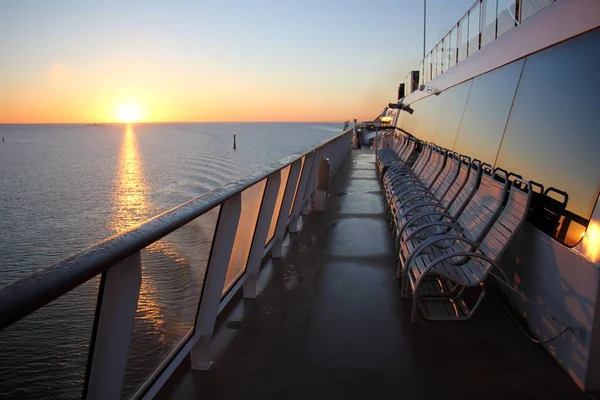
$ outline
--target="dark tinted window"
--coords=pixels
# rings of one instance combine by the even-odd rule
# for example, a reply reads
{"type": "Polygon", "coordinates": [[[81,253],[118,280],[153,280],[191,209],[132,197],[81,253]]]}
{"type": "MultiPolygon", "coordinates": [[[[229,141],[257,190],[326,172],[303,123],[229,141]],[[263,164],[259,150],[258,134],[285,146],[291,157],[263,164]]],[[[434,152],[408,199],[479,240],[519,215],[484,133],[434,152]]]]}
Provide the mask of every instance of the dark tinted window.
{"type": "Polygon", "coordinates": [[[491,164],[495,161],[520,75],[524,61],[520,60],[474,79],[472,85],[454,149],[458,152],[491,164]]]}
{"type": "Polygon", "coordinates": [[[406,112],[403,112],[402,125],[402,129],[412,134],[419,139],[426,141],[430,141],[432,140],[440,113],[442,102],[443,104],[444,92],[439,95],[431,95],[418,101],[414,102],[409,105],[413,111],[412,115],[406,112]]]}
{"type": "MultiPolygon", "coordinates": [[[[597,69],[600,64],[600,29],[528,57],[505,134],[497,164],[543,184],[546,188],[553,187],[568,192],[567,210],[586,219],[591,215],[600,189],[600,81],[597,77],[597,69]],[[559,86],[566,90],[559,95],[556,90],[559,86]],[[570,83],[566,86],[562,85],[566,78],[570,83]]],[[[581,238],[582,228],[575,232],[572,228],[564,242],[574,245],[581,238]]]]}
{"type": "Polygon", "coordinates": [[[435,133],[432,141],[441,146],[448,149],[452,149],[454,144],[464,111],[472,80],[470,80],[459,85],[453,87],[445,91],[442,109],[435,133]]]}

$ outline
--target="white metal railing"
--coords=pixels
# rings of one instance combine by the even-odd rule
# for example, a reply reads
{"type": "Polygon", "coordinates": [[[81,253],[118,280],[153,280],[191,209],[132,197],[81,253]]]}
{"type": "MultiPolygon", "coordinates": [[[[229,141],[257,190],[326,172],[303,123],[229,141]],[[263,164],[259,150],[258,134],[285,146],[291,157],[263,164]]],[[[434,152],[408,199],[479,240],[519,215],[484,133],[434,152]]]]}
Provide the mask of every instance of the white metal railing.
{"type": "Polygon", "coordinates": [[[518,25],[557,0],[477,0],[467,12],[433,48],[420,63],[420,84],[425,84],[461,61],[468,57],[512,28],[518,25]]]}
{"type": "Polygon", "coordinates": [[[244,298],[254,298],[257,294],[257,279],[262,259],[270,252],[274,258],[282,257],[282,241],[287,229],[291,232],[298,231],[298,218],[307,212],[311,197],[315,191],[317,172],[322,158],[329,158],[331,174],[337,168],[351,147],[354,129],[348,129],[340,135],[302,152],[286,158],[258,173],[225,186],[166,212],[128,231],[110,238],[31,275],[0,289],[0,330],[9,326],[100,274],[101,280],[85,380],[83,397],[87,399],[117,399],[121,397],[143,275],[141,251],[186,224],[219,207],[219,217],[215,223],[213,240],[205,271],[202,293],[198,299],[198,311],[193,328],[142,385],[136,391],[134,398],[153,398],[185,357],[191,354],[192,369],[205,370],[211,366],[209,350],[218,314],[240,290],[244,298]],[[263,185],[258,214],[254,223],[242,218],[248,204],[244,195],[256,189],[258,185],[263,185]],[[250,230],[252,238],[245,259],[245,265],[231,265],[230,260],[238,242],[244,235],[249,236],[250,230]],[[230,267],[240,268],[239,277],[225,290],[227,273],[230,267]],[[273,217],[276,221],[272,239],[266,242],[273,217]],[[286,179],[282,179],[283,171],[287,174],[286,179]]]}

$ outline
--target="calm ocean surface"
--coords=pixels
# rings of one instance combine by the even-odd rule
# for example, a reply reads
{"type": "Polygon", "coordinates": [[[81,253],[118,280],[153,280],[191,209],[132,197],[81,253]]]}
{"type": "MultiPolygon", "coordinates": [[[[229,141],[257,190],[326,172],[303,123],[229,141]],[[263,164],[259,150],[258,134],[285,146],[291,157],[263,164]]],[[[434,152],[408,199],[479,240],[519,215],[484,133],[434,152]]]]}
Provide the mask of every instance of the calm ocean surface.
{"type": "MultiPolygon", "coordinates": [[[[0,144],[0,285],[4,285],[112,235],[130,228],[153,216],[341,132],[343,124],[309,123],[200,123],[196,124],[154,124],[89,126],[79,125],[0,125],[0,137],[6,138],[0,144]],[[232,150],[232,136],[237,133],[238,149],[232,150]]],[[[143,278],[127,370],[124,397],[130,397],[190,330],[195,316],[217,214],[215,209],[142,251],[143,278]]],[[[98,277],[0,333],[0,398],[80,398],[82,391],[99,281],[98,277]]]]}

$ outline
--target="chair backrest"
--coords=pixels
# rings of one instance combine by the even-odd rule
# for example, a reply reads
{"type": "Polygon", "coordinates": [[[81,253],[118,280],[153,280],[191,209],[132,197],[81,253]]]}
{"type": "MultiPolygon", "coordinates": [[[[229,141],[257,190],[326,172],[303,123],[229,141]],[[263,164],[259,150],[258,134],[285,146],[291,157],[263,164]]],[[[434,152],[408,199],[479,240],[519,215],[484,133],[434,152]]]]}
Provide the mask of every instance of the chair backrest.
{"type": "Polygon", "coordinates": [[[419,175],[425,166],[428,162],[430,158],[432,150],[432,146],[428,143],[423,143],[421,154],[417,160],[414,165],[413,170],[416,175],[419,175]]]}
{"type": "Polygon", "coordinates": [[[507,202],[496,220],[484,238],[479,248],[480,252],[492,260],[499,260],[516,232],[525,220],[531,202],[532,194],[532,190],[531,183],[520,179],[514,179],[511,183],[510,191],[507,202]]]}
{"type": "Polygon", "coordinates": [[[421,182],[427,186],[431,185],[431,184],[437,175],[441,170],[443,168],[444,156],[440,149],[436,147],[432,148],[432,153],[428,162],[423,169],[422,172],[418,175],[421,182]]]}
{"type": "Polygon", "coordinates": [[[433,195],[438,199],[442,198],[450,186],[456,178],[459,170],[460,163],[459,156],[455,153],[449,150],[447,153],[446,163],[441,173],[440,174],[431,186],[433,195]]]}
{"type": "Polygon", "coordinates": [[[438,197],[441,205],[448,209],[452,204],[466,183],[470,172],[470,165],[471,161],[469,157],[460,155],[457,153],[453,153],[457,161],[457,167],[456,176],[452,183],[447,187],[443,193],[439,193],[438,197]]]}
{"type": "Polygon", "coordinates": [[[408,143],[404,150],[399,155],[399,157],[402,162],[406,162],[409,158],[413,151],[416,145],[416,140],[412,138],[408,138],[408,143]]]}
{"type": "Polygon", "coordinates": [[[403,134],[399,139],[395,147],[394,146],[394,151],[398,157],[405,151],[409,143],[409,138],[408,136],[403,134]]]}
{"type": "Polygon", "coordinates": [[[448,155],[448,151],[438,146],[437,151],[439,155],[438,163],[433,172],[429,177],[425,183],[427,184],[430,190],[434,190],[438,187],[435,184],[436,182],[444,172],[447,163],[448,155]]]}
{"type": "Polygon", "coordinates": [[[487,164],[481,164],[482,174],[479,186],[463,211],[458,218],[459,225],[464,228],[463,235],[467,238],[479,243],[488,231],[499,214],[508,194],[509,184],[508,174],[503,170],[499,169],[493,170],[491,166],[487,164]]]}
{"type": "Polygon", "coordinates": [[[450,203],[449,210],[450,215],[457,219],[467,205],[472,196],[479,185],[482,175],[481,162],[476,159],[468,162],[466,174],[464,170],[464,164],[466,159],[463,155],[462,160],[461,170],[457,179],[466,179],[462,185],[457,191],[455,196],[450,203]]]}
{"type": "Polygon", "coordinates": [[[405,144],[405,139],[404,135],[403,135],[398,138],[397,138],[395,143],[392,149],[396,154],[398,154],[400,153],[400,149],[402,149],[405,144]]]}

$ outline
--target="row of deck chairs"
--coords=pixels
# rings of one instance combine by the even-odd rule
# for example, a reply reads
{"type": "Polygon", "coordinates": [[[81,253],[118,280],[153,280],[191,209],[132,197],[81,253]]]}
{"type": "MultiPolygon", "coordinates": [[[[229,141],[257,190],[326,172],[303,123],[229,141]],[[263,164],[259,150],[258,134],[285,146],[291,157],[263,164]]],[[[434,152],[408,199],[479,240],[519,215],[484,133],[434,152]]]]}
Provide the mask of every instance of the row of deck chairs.
{"type": "Polygon", "coordinates": [[[414,323],[418,310],[428,320],[465,320],[471,318],[483,300],[486,290],[485,281],[493,270],[494,275],[507,280],[497,262],[525,219],[532,193],[531,184],[520,176],[442,148],[432,143],[421,142],[413,137],[405,136],[393,147],[387,147],[377,151],[377,170],[385,191],[385,202],[396,247],[398,262],[397,276],[400,281],[402,296],[413,299],[411,319],[414,323]]]}

